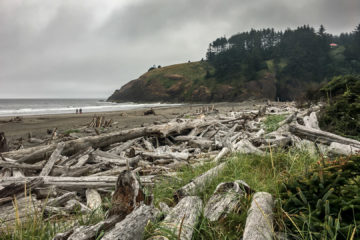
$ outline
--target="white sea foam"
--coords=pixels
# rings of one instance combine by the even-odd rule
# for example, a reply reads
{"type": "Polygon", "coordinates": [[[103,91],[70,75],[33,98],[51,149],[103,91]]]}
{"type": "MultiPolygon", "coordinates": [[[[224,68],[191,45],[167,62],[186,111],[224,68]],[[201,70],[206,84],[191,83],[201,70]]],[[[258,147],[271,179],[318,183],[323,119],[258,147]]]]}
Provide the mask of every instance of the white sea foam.
{"type": "Polygon", "coordinates": [[[173,104],[151,103],[147,104],[125,103],[104,102],[97,100],[92,100],[86,101],[82,100],[77,103],[75,99],[70,105],[68,100],[49,100],[48,103],[45,99],[40,102],[39,100],[33,101],[24,102],[19,103],[19,101],[15,102],[10,100],[0,100],[0,116],[18,116],[33,115],[54,114],[75,113],[76,109],[81,108],[83,113],[92,112],[101,112],[110,111],[127,110],[143,108],[156,107],[177,106],[182,104],[173,104]]]}

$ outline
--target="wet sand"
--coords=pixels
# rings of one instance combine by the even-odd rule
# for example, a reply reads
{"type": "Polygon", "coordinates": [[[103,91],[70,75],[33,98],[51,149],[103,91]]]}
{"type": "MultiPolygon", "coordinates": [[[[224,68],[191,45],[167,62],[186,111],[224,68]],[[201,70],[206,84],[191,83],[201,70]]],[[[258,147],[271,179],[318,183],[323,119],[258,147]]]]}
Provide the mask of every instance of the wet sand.
{"type": "MultiPolygon", "coordinates": [[[[19,139],[23,138],[22,143],[24,147],[35,145],[27,142],[29,133],[31,133],[33,138],[45,139],[51,137],[47,133],[47,129],[58,129],[58,134],[61,134],[78,129],[84,129],[92,120],[95,115],[104,116],[106,120],[112,119],[114,124],[104,132],[109,132],[137,127],[146,126],[154,123],[155,122],[166,122],[171,119],[175,118],[184,114],[193,113],[202,106],[210,106],[213,104],[203,104],[189,105],[184,105],[173,107],[165,107],[153,108],[157,115],[144,115],[145,109],[128,110],[111,112],[73,114],[41,115],[27,116],[23,116],[21,122],[6,122],[14,117],[0,117],[0,132],[4,132],[9,144],[12,150],[18,145],[19,139]]],[[[225,112],[233,110],[238,111],[256,108],[258,104],[263,104],[263,102],[251,102],[231,103],[216,103],[214,107],[221,112],[225,112]]],[[[77,131],[75,134],[82,136],[97,134],[94,132],[77,131]]]]}

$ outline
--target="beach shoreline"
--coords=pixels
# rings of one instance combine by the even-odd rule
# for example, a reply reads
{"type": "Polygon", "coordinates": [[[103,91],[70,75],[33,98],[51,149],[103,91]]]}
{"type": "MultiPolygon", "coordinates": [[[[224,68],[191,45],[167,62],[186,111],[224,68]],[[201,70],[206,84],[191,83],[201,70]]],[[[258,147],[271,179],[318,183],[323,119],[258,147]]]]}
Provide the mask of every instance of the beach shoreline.
{"type": "Polygon", "coordinates": [[[105,120],[112,120],[113,125],[104,131],[109,132],[129,129],[137,127],[146,126],[156,123],[164,123],[181,115],[189,113],[193,113],[200,108],[204,106],[213,106],[221,112],[227,112],[233,110],[239,111],[240,110],[254,109],[254,106],[264,103],[260,101],[246,101],[248,102],[228,103],[200,104],[185,104],[177,106],[164,106],[154,107],[156,115],[144,115],[144,111],[151,108],[142,108],[130,110],[126,110],[103,112],[95,112],[79,114],[57,114],[41,115],[21,116],[21,122],[12,121],[8,122],[15,117],[0,117],[0,132],[4,132],[10,147],[12,150],[18,146],[21,140],[23,147],[30,147],[35,145],[28,142],[29,132],[33,138],[46,139],[50,137],[48,131],[57,128],[57,134],[63,134],[67,132],[73,132],[79,136],[96,135],[95,129],[93,132],[78,132],[78,129],[84,129],[92,120],[95,115],[100,116],[104,116],[105,120]]]}

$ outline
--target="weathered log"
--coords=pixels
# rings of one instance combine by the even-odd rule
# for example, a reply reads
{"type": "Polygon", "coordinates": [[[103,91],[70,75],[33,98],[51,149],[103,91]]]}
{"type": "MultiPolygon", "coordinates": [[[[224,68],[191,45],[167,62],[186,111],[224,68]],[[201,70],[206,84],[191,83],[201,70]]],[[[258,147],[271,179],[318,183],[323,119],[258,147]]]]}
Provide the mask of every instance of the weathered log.
{"type": "Polygon", "coordinates": [[[178,239],[185,240],[191,240],[196,225],[200,216],[203,205],[202,201],[199,197],[195,196],[189,196],[184,198],[171,210],[162,223],[162,227],[163,226],[174,232],[178,239]]]}
{"type": "MultiPolygon", "coordinates": [[[[96,136],[89,136],[65,142],[65,146],[63,152],[64,155],[71,155],[81,150],[91,146],[96,149],[108,146],[114,143],[121,142],[145,136],[157,135],[163,137],[165,137],[172,133],[180,133],[186,130],[196,127],[205,127],[219,121],[206,121],[199,119],[195,119],[197,120],[185,121],[181,123],[171,122],[164,124],[138,128],[103,134],[96,136]]],[[[57,144],[52,144],[47,146],[41,146],[23,149],[4,153],[4,156],[24,162],[41,160],[55,150],[57,144]]]]}
{"type": "Polygon", "coordinates": [[[114,193],[112,197],[112,206],[109,212],[109,216],[116,215],[120,216],[121,219],[123,219],[137,207],[143,202],[145,201],[145,195],[139,182],[136,177],[134,173],[129,170],[121,172],[118,178],[116,184],[116,188],[114,193]]]}
{"type": "Polygon", "coordinates": [[[36,138],[32,138],[34,137],[28,139],[29,144],[30,143],[33,143],[40,144],[44,143],[44,140],[36,138]]]}
{"type": "Polygon", "coordinates": [[[125,142],[120,145],[113,148],[107,151],[110,153],[113,153],[118,155],[129,148],[130,147],[137,141],[140,139],[138,138],[131,140],[125,142]]]}
{"type": "Polygon", "coordinates": [[[80,211],[82,213],[91,213],[92,211],[92,210],[80,202],[75,199],[70,199],[65,205],[65,207],[63,209],[67,212],[78,212],[80,208],[80,211]]]}
{"type": "Polygon", "coordinates": [[[23,169],[30,170],[39,170],[43,169],[43,164],[22,164],[14,162],[10,162],[0,161],[0,167],[9,168],[23,169]]]}
{"type": "Polygon", "coordinates": [[[193,147],[199,147],[201,149],[209,149],[212,145],[213,143],[214,145],[214,142],[208,139],[204,138],[195,138],[197,139],[193,139],[189,141],[189,145],[193,147]]]}
{"type": "Polygon", "coordinates": [[[216,221],[225,216],[230,212],[233,211],[239,202],[240,198],[245,194],[244,192],[237,182],[228,182],[226,183],[220,183],[215,190],[214,193],[208,201],[204,209],[204,216],[211,221],[216,221]]]}
{"type": "Polygon", "coordinates": [[[318,120],[315,112],[312,112],[309,116],[305,116],[303,119],[305,127],[310,128],[320,129],[319,126],[318,120]]]}
{"type": "Polygon", "coordinates": [[[287,124],[289,124],[296,119],[297,113],[298,112],[293,112],[295,113],[290,114],[286,119],[282,121],[278,124],[279,128],[284,125],[287,124]]]}
{"type": "Polygon", "coordinates": [[[60,239],[75,240],[89,240],[96,239],[96,237],[102,232],[100,231],[105,231],[112,228],[116,223],[120,221],[119,217],[117,216],[113,216],[96,224],[95,225],[85,226],[76,227],[71,230],[71,234],[70,232],[67,237],[60,239]]]}
{"type": "Polygon", "coordinates": [[[91,175],[89,176],[117,176],[122,172],[125,170],[127,170],[127,167],[117,167],[106,171],[102,171],[91,175]]]}
{"type": "Polygon", "coordinates": [[[227,155],[230,151],[230,149],[226,147],[222,148],[222,149],[215,158],[214,161],[217,163],[219,163],[225,155],[227,155]]]}
{"type": "Polygon", "coordinates": [[[347,145],[357,148],[360,148],[360,142],[352,139],[347,138],[331,133],[316,129],[312,128],[308,128],[304,126],[302,126],[298,124],[292,124],[289,129],[292,133],[302,138],[308,139],[308,140],[329,145],[332,143],[330,142],[336,142],[347,145]]]}
{"type": "Polygon", "coordinates": [[[64,205],[67,202],[72,199],[76,198],[76,192],[70,192],[63,194],[63,195],[56,198],[52,199],[49,200],[46,205],[55,207],[64,205]]]}
{"type": "Polygon", "coordinates": [[[4,188],[0,190],[0,198],[3,198],[11,196],[11,197],[15,195],[20,193],[24,193],[25,189],[29,193],[31,189],[41,185],[43,182],[44,181],[40,178],[37,178],[23,182],[18,182],[12,183],[6,186],[2,183],[0,185],[5,186],[4,188]]]}
{"type": "Polygon", "coordinates": [[[90,209],[94,210],[100,208],[102,203],[101,197],[97,190],[93,189],[87,189],[86,191],[86,195],[87,205],[90,209]]]}
{"type": "Polygon", "coordinates": [[[142,152],[141,155],[145,157],[148,157],[152,159],[171,159],[186,160],[189,158],[189,154],[185,152],[142,152]]]}
{"type": "Polygon", "coordinates": [[[60,142],[57,146],[55,150],[52,154],[39,175],[40,176],[48,176],[51,171],[55,163],[59,158],[65,146],[65,144],[64,142],[60,142]]]}
{"type": "MultiPolygon", "coordinates": [[[[95,150],[91,147],[89,147],[82,150],[81,150],[76,153],[68,158],[69,159],[59,161],[57,164],[60,165],[73,166],[75,164],[79,163],[77,166],[81,166],[80,163],[79,164],[81,158],[83,162],[85,159],[84,155],[85,156],[88,156],[90,153],[94,151],[95,150]]],[[[82,163],[85,164],[85,163],[86,162],[82,163]]]]}
{"type": "Polygon", "coordinates": [[[235,145],[235,151],[240,152],[238,153],[243,153],[248,154],[246,153],[251,153],[259,155],[263,155],[264,153],[253,145],[250,141],[246,139],[242,139],[237,143],[235,145]]]}
{"type": "Polygon", "coordinates": [[[142,205],[132,212],[128,215],[127,215],[125,219],[115,225],[113,229],[105,233],[102,240],[112,240],[116,239],[127,240],[142,240],[145,232],[145,228],[149,221],[155,221],[159,215],[160,211],[152,206],[142,205]]]}
{"type": "Polygon", "coordinates": [[[207,183],[217,176],[225,168],[226,164],[225,162],[209,170],[191,181],[191,182],[177,190],[175,194],[174,195],[174,199],[177,201],[186,196],[196,195],[196,192],[200,191],[204,189],[207,183]]]}
{"type": "Polygon", "coordinates": [[[20,221],[25,218],[27,219],[31,218],[34,214],[41,212],[42,205],[41,201],[38,201],[35,196],[28,195],[30,196],[28,196],[17,199],[16,197],[11,203],[7,203],[1,206],[0,207],[0,222],[6,226],[7,224],[11,225],[16,221],[20,221]]]}
{"type": "Polygon", "coordinates": [[[258,192],[254,194],[250,209],[249,209],[244,232],[243,240],[264,240],[273,239],[274,236],[273,219],[274,218],[273,213],[274,202],[271,194],[264,192],[258,192]]]}
{"type": "Polygon", "coordinates": [[[332,142],[329,147],[328,149],[330,153],[336,154],[339,155],[350,155],[358,153],[359,155],[360,151],[360,148],[357,148],[350,145],[347,145],[335,142],[332,142]]]}

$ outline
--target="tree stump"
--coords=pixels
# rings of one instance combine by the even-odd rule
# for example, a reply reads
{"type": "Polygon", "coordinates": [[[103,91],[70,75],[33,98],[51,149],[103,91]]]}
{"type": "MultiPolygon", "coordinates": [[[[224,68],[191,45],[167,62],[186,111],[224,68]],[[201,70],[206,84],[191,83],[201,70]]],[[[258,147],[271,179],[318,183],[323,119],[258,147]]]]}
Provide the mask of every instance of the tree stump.
{"type": "Polygon", "coordinates": [[[4,132],[0,132],[0,154],[1,152],[5,152],[9,151],[9,146],[8,148],[7,140],[5,136],[5,133],[4,132]]]}

